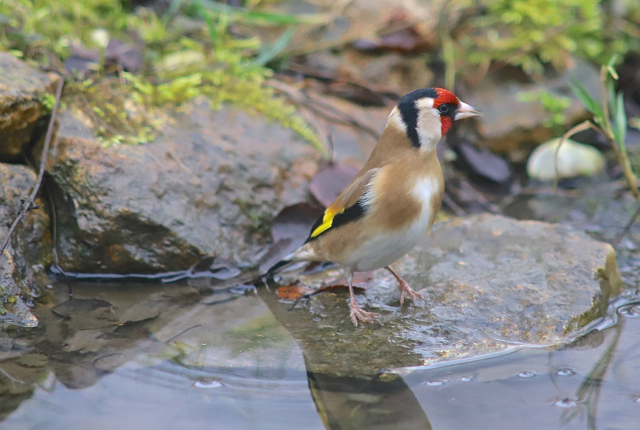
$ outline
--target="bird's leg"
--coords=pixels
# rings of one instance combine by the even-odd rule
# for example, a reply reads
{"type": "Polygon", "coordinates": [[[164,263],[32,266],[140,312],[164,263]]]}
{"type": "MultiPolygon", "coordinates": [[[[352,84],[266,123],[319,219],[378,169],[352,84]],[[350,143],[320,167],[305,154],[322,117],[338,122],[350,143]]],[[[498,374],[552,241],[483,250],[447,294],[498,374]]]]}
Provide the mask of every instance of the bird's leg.
{"type": "Polygon", "coordinates": [[[356,302],[353,290],[353,271],[345,268],[344,275],[348,283],[350,296],[350,316],[352,321],[357,328],[359,320],[364,323],[369,323],[375,321],[376,317],[380,316],[380,314],[372,312],[368,312],[361,309],[357,302],[356,302]]]}
{"type": "Polygon", "coordinates": [[[390,266],[384,267],[395,277],[398,283],[398,288],[401,294],[400,299],[400,304],[402,305],[404,301],[404,298],[405,292],[409,298],[415,302],[418,298],[424,301],[424,297],[419,293],[412,289],[409,284],[396,273],[390,266]]]}

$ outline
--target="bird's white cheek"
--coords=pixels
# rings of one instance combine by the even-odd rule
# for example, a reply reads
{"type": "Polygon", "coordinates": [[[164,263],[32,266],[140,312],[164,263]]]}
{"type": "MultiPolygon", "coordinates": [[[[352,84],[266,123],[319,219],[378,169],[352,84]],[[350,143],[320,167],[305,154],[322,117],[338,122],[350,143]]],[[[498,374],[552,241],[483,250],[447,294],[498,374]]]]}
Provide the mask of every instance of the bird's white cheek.
{"type": "Polygon", "coordinates": [[[421,145],[420,151],[430,152],[435,149],[437,143],[442,137],[441,128],[442,130],[440,115],[433,109],[424,109],[421,113],[418,119],[417,130],[421,145]]]}

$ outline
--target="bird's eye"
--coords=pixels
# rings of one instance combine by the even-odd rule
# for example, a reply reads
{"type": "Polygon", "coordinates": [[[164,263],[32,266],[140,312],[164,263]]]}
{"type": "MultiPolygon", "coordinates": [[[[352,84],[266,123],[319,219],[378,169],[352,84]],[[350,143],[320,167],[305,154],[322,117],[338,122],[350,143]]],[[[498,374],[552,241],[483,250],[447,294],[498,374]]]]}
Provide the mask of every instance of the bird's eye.
{"type": "Polygon", "coordinates": [[[445,114],[447,113],[449,109],[449,105],[447,104],[443,104],[439,106],[438,109],[441,114],[445,114]]]}

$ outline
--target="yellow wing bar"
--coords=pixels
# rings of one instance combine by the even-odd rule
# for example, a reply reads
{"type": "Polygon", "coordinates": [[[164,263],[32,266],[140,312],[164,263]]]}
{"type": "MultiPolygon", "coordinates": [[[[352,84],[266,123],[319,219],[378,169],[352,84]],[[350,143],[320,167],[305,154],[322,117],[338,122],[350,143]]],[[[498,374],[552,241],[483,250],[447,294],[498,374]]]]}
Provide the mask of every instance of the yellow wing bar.
{"type": "Polygon", "coordinates": [[[325,211],[322,222],[311,234],[310,238],[314,238],[330,228],[331,228],[335,216],[344,212],[345,209],[343,208],[339,211],[337,211],[331,207],[328,207],[325,211]]]}

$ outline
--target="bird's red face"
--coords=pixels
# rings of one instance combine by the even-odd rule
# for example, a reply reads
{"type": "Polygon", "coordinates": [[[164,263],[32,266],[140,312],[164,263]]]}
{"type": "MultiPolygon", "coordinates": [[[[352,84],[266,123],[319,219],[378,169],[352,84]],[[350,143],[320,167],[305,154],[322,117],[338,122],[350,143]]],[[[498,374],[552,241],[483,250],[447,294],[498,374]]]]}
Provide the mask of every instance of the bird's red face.
{"type": "Polygon", "coordinates": [[[433,108],[438,109],[441,114],[440,118],[441,124],[441,133],[443,137],[453,124],[454,115],[447,115],[447,112],[455,113],[459,105],[459,100],[454,94],[447,90],[442,88],[434,88],[438,98],[434,98],[433,108]],[[447,107],[447,111],[443,112],[445,106],[447,107]]]}

